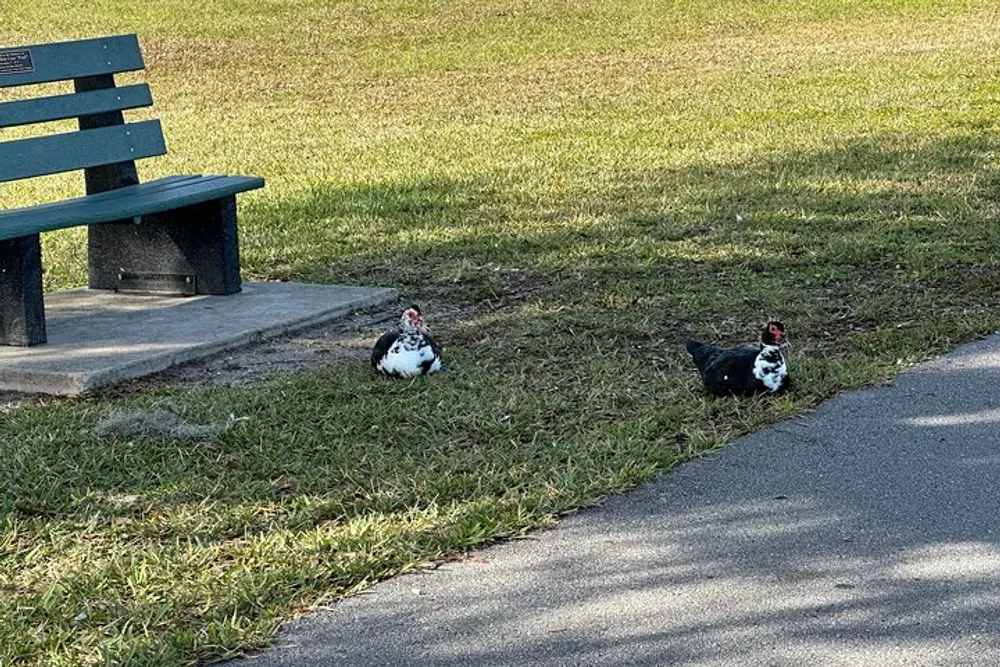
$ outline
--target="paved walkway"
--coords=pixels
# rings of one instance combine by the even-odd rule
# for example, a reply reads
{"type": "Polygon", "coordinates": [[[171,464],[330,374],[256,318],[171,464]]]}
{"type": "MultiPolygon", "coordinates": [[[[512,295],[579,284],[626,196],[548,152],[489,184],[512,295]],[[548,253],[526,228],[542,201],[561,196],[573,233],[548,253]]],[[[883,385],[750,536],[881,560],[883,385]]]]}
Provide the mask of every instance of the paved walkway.
{"type": "Polygon", "coordinates": [[[827,402],[812,414],[739,440],[719,454],[684,465],[655,482],[562,521],[556,529],[479,552],[481,558],[387,581],[362,595],[287,625],[274,648],[251,660],[227,663],[227,667],[431,666],[438,667],[607,665],[762,666],[1000,666],[1000,337],[993,336],[902,375],[894,386],[850,392],[827,402]]]}

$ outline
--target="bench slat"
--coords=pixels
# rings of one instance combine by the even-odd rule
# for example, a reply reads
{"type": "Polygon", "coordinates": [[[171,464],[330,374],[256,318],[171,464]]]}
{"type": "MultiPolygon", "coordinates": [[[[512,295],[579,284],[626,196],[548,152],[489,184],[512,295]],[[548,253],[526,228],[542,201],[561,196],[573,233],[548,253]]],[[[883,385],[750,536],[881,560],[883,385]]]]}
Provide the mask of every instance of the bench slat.
{"type": "MultiPolygon", "coordinates": [[[[263,179],[239,176],[185,176],[164,185],[155,181],[101,194],[114,195],[95,202],[83,197],[82,206],[69,208],[64,212],[56,212],[47,214],[59,218],[69,216],[83,224],[89,224],[157,213],[249,190],[263,185],[263,179]]],[[[0,227],[4,220],[0,216],[0,227]]]]}
{"type": "Polygon", "coordinates": [[[102,216],[117,216],[125,201],[135,197],[150,197],[159,195],[203,178],[200,174],[169,177],[86,196],[7,211],[0,211],[1,224],[32,219],[46,220],[50,217],[78,221],[92,220],[102,216]]]}
{"type": "Polygon", "coordinates": [[[162,155],[167,152],[159,120],[151,120],[82,131],[56,134],[0,143],[0,182],[9,181],[162,155]]]}
{"type": "Polygon", "coordinates": [[[158,213],[264,187],[264,179],[256,177],[211,175],[207,176],[184,176],[170,177],[89,196],[31,207],[0,212],[0,241],[27,235],[87,224],[96,224],[158,213]]]}
{"type": "Polygon", "coordinates": [[[85,40],[8,48],[0,48],[0,87],[5,87],[73,79],[90,76],[140,70],[145,67],[136,34],[131,34],[85,40]]]}
{"type": "Polygon", "coordinates": [[[86,115],[152,106],[152,98],[149,86],[145,83],[93,91],[0,103],[0,128],[9,127],[74,118],[86,115]]]}
{"type": "MultiPolygon", "coordinates": [[[[19,215],[36,215],[45,214],[48,210],[60,209],[64,210],[71,205],[83,205],[89,202],[111,201],[130,192],[130,186],[83,197],[61,200],[24,207],[5,210],[0,209],[0,218],[8,221],[19,215]]],[[[161,178],[134,186],[144,193],[171,186],[177,182],[200,178],[202,175],[180,175],[161,178]]]]}

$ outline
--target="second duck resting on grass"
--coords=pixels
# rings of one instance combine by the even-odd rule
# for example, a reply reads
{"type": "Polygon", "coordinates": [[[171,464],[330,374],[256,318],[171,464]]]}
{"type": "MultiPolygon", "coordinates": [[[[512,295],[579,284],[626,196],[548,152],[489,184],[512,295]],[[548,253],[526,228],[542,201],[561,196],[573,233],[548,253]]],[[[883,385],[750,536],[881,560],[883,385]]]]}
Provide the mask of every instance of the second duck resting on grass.
{"type": "Polygon", "coordinates": [[[437,372],[441,367],[441,348],[428,332],[418,305],[412,305],[402,312],[399,329],[385,332],[377,341],[372,351],[371,362],[373,368],[380,373],[395,377],[409,377],[437,372]]]}
{"type": "Polygon", "coordinates": [[[787,388],[790,382],[787,363],[781,347],[786,343],[786,333],[784,325],[778,321],[769,321],[761,331],[761,344],[724,349],[711,344],[691,340],[687,341],[686,348],[691,355],[707,390],[715,396],[748,396],[765,393],[777,393],[787,388]]]}

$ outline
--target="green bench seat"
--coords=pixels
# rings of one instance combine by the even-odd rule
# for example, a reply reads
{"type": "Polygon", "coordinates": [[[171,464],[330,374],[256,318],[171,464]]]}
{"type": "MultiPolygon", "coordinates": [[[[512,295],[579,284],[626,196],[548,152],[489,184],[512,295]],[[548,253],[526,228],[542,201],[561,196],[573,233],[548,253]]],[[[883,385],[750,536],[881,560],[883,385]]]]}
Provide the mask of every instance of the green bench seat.
{"type": "Polygon", "coordinates": [[[0,212],[0,240],[4,240],[77,226],[97,224],[128,219],[141,225],[141,220],[134,219],[236,194],[264,186],[263,179],[254,177],[185,175],[168,177],[101,193],[62,201],[0,212]]]}
{"type": "Polygon", "coordinates": [[[0,345],[34,345],[46,342],[39,234],[80,225],[88,227],[88,284],[91,289],[179,294],[233,294],[240,291],[236,195],[265,186],[260,177],[220,175],[181,175],[140,183],[134,161],[167,153],[159,120],[126,123],[122,111],[153,105],[148,84],[116,85],[113,75],[145,68],[136,35],[124,35],[97,39],[0,49],[0,89],[72,80],[74,92],[0,102],[0,129],[76,118],[79,130],[0,142],[0,183],[70,171],[82,171],[86,195],[56,202],[0,211],[0,345]]]}

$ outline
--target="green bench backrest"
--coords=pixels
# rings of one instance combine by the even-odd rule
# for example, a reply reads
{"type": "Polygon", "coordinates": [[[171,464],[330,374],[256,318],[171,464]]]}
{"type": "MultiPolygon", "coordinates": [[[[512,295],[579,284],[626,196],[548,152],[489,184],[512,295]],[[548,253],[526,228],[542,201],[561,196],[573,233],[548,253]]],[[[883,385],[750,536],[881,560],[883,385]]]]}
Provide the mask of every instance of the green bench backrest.
{"type": "Polygon", "coordinates": [[[0,88],[72,80],[76,93],[0,102],[0,129],[78,117],[81,131],[64,133],[0,142],[0,182],[128,162],[167,153],[159,120],[123,124],[121,111],[152,105],[151,92],[146,84],[115,87],[113,74],[144,69],[144,63],[135,34],[96,39],[0,49],[0,88]]]}

